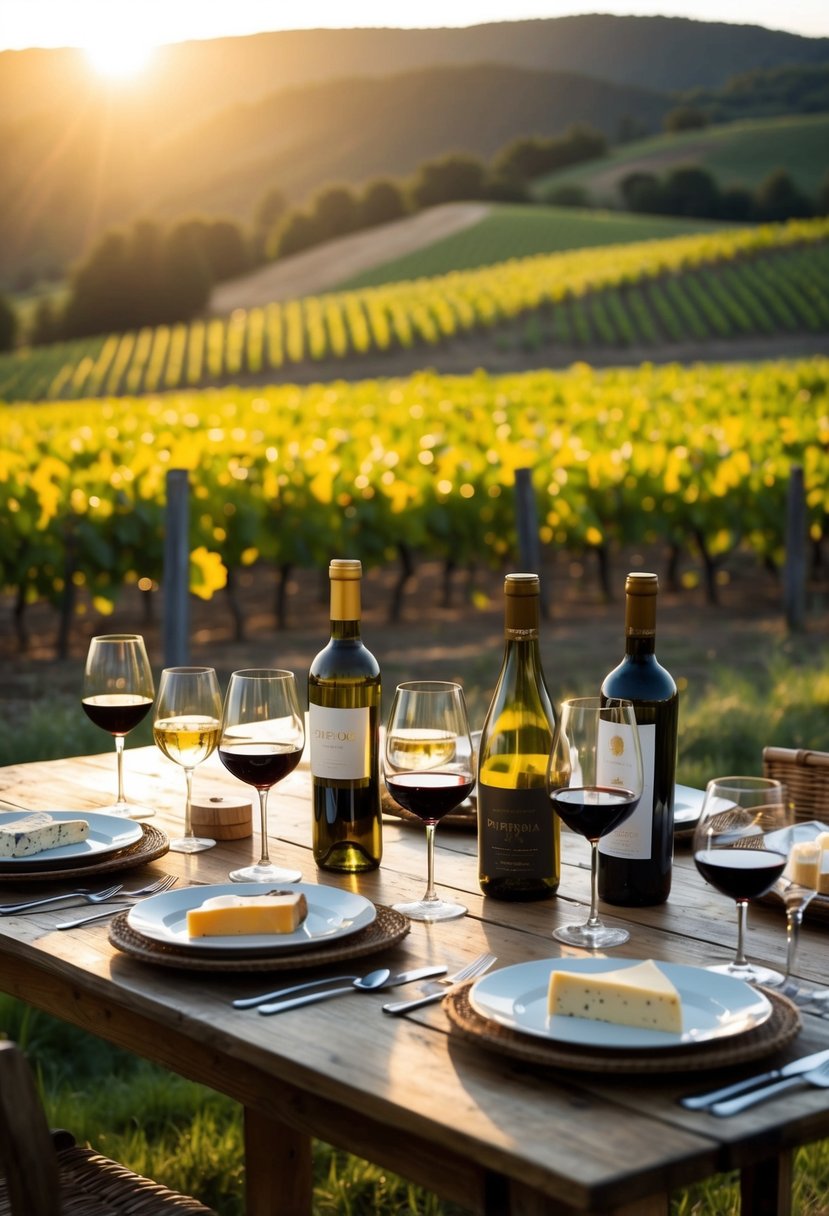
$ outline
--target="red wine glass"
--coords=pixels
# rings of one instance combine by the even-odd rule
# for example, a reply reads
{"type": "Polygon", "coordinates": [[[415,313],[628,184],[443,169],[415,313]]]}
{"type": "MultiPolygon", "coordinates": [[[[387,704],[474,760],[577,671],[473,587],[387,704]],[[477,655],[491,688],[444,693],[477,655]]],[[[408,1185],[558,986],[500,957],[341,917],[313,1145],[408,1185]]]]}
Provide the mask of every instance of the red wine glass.
{"type": "Polygon", "coordinates": [[[460,684],[440,681],[411,681],[397,686],[387,725],[384,755],[384,774],[388,791],[398,804],[421,819],[425,826],[427,845],[427,888],[421,900],[393,905],[395,909],[415,920],[431,922],[451,919],[466,915],[465,905],[440,898],[434,886],[434,836],[437,825],[444,816],[458,807],[472,792],[475,779],[473,750],[464,695],[460,684]]]}
{"type": "Polygon", "coordinates": [[[92,722],[112,735],[115,741],[117,770],[117,798],[115,804],[100,808],[101,812],[122,817],[140,819],[151,818],[155,809],[127,802],[124,791],[123,768],[123,754],[126,735],[147,715],[153,703],[154,683],[143,637],[136,634],[97,635],[91,639],[85,663],[82,692],[82,707],[92,722]]]}
{"type": "Polygon", "coordinates": [[[588,919],[584,922],[560,926],[552,932],[555,939],[566,944],[592,949],[621,945],[630,938],[627,930],[604,925],[598,914],[598,845],[600,838],[623,823],[636,809],[643,792],[643,772],[640,740],[632,701],[615,698],[586,697],[567,699],[562,704],[547,771],[547,788],[553,808],[567,827],[585,837],[591,844],[591,904],[588,919]]]}
{"type": "Polygon", "coordinates": [[[774,834],[791,825],[794,813],[782,783],[770,778],[747,776],[729,776],[708,781],[699,820],[693,838],[694,861],[701,876],[719,891],[735,899],[738,916],[738,937],[735,959],[727,964],[709,966],[708,970],[740,978],[752,984],[781,983],[783,978],[779,972],[747,962],[744,949],[746,914],[749,901],[770,891],[783,873],[788,857],[788,846],[776,842],[774,834]]]}
{"type": "Polygon", "coordinates": [[[257,863],[233,871],[228,875],[233,882],[292,882],[301,879],[301,871],[275,865],[269,858],[267,823],[267,804],[270,789],[290,774],[299,762],[304,746],[304,719],[300,708],[294,674],[286,670],[260,668],[242,670],[232,673],[224,704],[218,753],[221,761],[231,774],[257,790],[260,809],[260,857],[257,863]]]}

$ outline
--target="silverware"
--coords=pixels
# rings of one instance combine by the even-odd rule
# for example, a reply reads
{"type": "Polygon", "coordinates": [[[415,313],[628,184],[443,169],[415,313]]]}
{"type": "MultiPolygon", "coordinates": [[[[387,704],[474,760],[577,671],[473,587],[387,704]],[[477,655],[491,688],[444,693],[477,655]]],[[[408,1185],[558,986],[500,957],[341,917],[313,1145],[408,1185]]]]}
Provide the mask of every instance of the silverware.
{"type": "Polygon", "coordinates": [[[691,1110],[708,1109],[717,1103],[780,1080],[799,1076],[829,1061],[829,1050],[823,1050],[791,1062],[777,1069],[770,1070],[722,1088],[696,1095],[679,1098],[680,1105],[691,1110]]]}
{"type": "Polygon", "coordinates": [[[117,884],[96,892],[85,889],[79,889],[73,892],[15,904],[8,904],[0,906],[0,915],[10,915],[47,908],[53,905],[67,902],[95,904],[105,902],[123,890],[123,884],[117,884]]]}
{"type": "Polygon", "coordinates": [[[325,1000],[331,997],[357,990],[371,991],[390,988],[417,980],[430,978],[445,972],[447,967],[432,966],[417,969],[390,976],[388,972],[374,972],[362,979],[358,978],[346,987],[320,990],[270,1004],[260,1004],[257,1011],[261,1014],[269,1015],[325,1000]]]}
{"type": "Polygon", "coordinates": [[[386,1004],[382,1007],[385,1013],[393,1015],[399,1015],[435,1002],[442,1000],[451,988],[458,984],[481,975],[485,972],[497,961],[495,955],[484,953],[475,958],[472,962],[452,976],[435,982],[433,990],[426,995],[409,1001],[386,1004]]]}
{"type": "MultiPolygon", "coordinates": [[[[283,999],[293,994],[330,985],[356,984],[362,978],[356,975],[344,975],[333,977],[324,977],[252,997],[235,999],[232,1003],[233,1007],[239,1009],[252,1008],[262,1004],[283,999]]],[[[389,987],[415,979],[425,979],[445,974],[447,969],[444,965],[419,969],[414,972],[404,972],[388,981],[384,986],[389,987]]]]}
{"type": "MultiPolygon", "coordinates": [[[[131,906],[130,904],[118,903],[112,905],[106,909],[70,921],[58,923],[55,927],[58,931],[76,928],[95,921],[109,917],[131,906]]],[[[122,892],[123,896],[134,898],[163,892],[172,888],[178,880],[176,876],[167,876],[138,891],[130,892],[122,892]]]]}
{"type": "Polygon", "coordinates": [[[747,1094],[724,1101],[720,1101],[708,1108],[709,1113],[722,1117],[737,1114],[754,1105],[770,1099],[800,1084],[805,1083],[821,1088],[829,1088],[829,1059],[821,1065],[806,1072],[779,1080],[774,1083],[752,1091],[747,1094]]]}

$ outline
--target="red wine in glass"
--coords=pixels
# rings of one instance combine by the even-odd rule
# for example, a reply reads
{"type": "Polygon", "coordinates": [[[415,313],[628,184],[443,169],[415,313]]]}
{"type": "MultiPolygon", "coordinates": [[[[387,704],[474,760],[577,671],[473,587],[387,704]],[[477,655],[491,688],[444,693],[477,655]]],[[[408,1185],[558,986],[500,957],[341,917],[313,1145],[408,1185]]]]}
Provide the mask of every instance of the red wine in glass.
{"type": "Polygon", "coordinates": [[[736,900],[747,900],[758,897],[768,892],[783,873],[787,860],[786,855],[762,848],[732,848],[725,847],[697,851],[693,857],[701,876],[718,890],[736,900]]]}
{"type": "Polygon", "coordinates": [[[219,747],[219,758],[230,773],[235,777],[259,790],[267,790],[287,776],[296,768],[302,753],[301,747],[276,743],[272,744],[242,744],[219,747]]]}
{"type": "Polygon", "coordinates": [[[590,841],[597,840],[616,828],[630,816],[638,805],[641,795],[622,788],[602,787],[566,787],[553,790],[549,796],[555,810],[566,825],[590,841]]]}
{"type": "Polygon", "coordinates": [[[437,823],[447,814],[454,810],[471,795],[475,782],[473,773],[445,772],[441,771],[427,772],[412,771],[386,775],[386,784],[389,792],[398,804],[421,819],[425,823],[437,823]]]}

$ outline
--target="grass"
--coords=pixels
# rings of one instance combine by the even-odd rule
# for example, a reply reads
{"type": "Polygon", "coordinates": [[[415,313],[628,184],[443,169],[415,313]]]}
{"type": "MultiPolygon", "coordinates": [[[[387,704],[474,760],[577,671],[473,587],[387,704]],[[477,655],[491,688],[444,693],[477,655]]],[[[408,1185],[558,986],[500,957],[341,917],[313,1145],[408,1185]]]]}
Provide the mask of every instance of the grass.
{"type": "Polygon", "coordinates": [[[678,219],[603,211],[583,211],[571,208],[504,204],[496,206],[489,215],[470,227],[409,254],[353,276],[337,286],[337,290],[354,289],[478,268],[514,258],[699,233],[726,226],[707,221],[678,219]]]}
{"type": "MultiPolygon", "coordinates": [[[[8,997],[0,997],[0,1027],[27,1050],[38,1072],[52,1126],[64,1126],[130,1167],[200,1197],[225,1216],[243,1216],[243,1154],[240,1110],[232,1101],[134,1057],[8,997]]],[[[660,653],[683,687],[678,781],[698,786],[723,768],[758,772],[763,744],[825,748],[825,724],[829,716],[829,641],[813,636],[792,640],[773,635],[766,626],[740,622],[732,637],[702,623],[698,629],[667,629],[660,653]]],[[[377,1166],[316,1143],[314,1157],[314,1214],[321,1216],[463,1216],[463,1211],[377,1166]]],[[[72,753],[85,746],[100,751],[101,732],[85,740],[79,722],[76,687],[78,669],[72,665],[47,665],[41,683],[49,693],[48,713],[32,674],[14,699],[0,704],[0,763],[72,753]]],[[[796,1160],[795,1216],[829,1216],[829,1140],[801,1149],[796,1160]]],[[[736,1178],[729,1174],[675,1193],[671,1216],[738,1216],[739,1200],[736,1178]]],[[[583,651],[547,629],[545,639],[545,667],[557,697],[586,690],[591,676],[585,669],[583,651]]],[[[464,680],[473,716],[485,707],[493,679],[491,650],[453,661],[453,673],[464,680]]],[[[388,687],[411,666],[411,650],[391,656],[384,669],[388,687]]],[[[616,643],[598,634],[590,668],[605,665],[616,643]]],[[[446,667],[447,656],[438,653],[436,662],[446,667]]],[[[417,636],[408,640],[420,652],[417,636]]]]}
{"type": "Polygon", "coordinates": [[[738,183],[754,189],[774,170],[781,167],[787,170],[801,190],[811,197],[816,195],[826,170],[826,148],[829,143],[829,114],[740,121],[672,135],[663,135],[617,147],[607,157],[549,175],[533,183],[535,197],[543,198],[554,188],[564,185],[582,185],[598,205],[618,205],[617,182],[633,169],[652,172],[660,176],[676,165],[694,163],[710,170],[724,187],[738,183]]]}

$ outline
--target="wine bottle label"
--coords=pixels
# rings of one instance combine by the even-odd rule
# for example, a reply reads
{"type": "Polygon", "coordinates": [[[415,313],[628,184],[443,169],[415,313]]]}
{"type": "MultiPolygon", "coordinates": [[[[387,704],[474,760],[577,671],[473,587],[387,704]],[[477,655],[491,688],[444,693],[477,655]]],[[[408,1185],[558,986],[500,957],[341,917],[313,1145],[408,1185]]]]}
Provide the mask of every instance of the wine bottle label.
{"type": "Polygon", "coordinates": [[[316,778],[334,780],[366,780],[370,774],[370,710],[368,706],[347,709],[320,706],[310,703],[309,708],[309,752],[311,773],[316,778]]]}
{"type": "MultiPolygon", "coordinates": [[[[630,859],[650,859],[652,846],[654,770],[656,731],[655,725],[638,725],[643,768],[643,793],[637,808],[628,820],[599,840],[599,852],[607,856],[630,859]]],[[[629,763],[624,756],[632,751],[623,736],[630,730],[610,723],[600,723],[600,736],[607,736],[602,748],[603,759],[598,778],[602,785],[619,785],[619,777],[624,783],[625,769],[629,763]],[[612,755],[622,745],[619,755],[612,755]],[[616,736],[618,743],[612,742],[616,736]]]]}
{"type": "Polygon", "coordinates": [[[485,785],[479,782],[478,791],[480,826],[480,870],[490,878],[536,877],[550,873],[555,852],[555,815],[544,788],[508,789],[485,785]]]}

